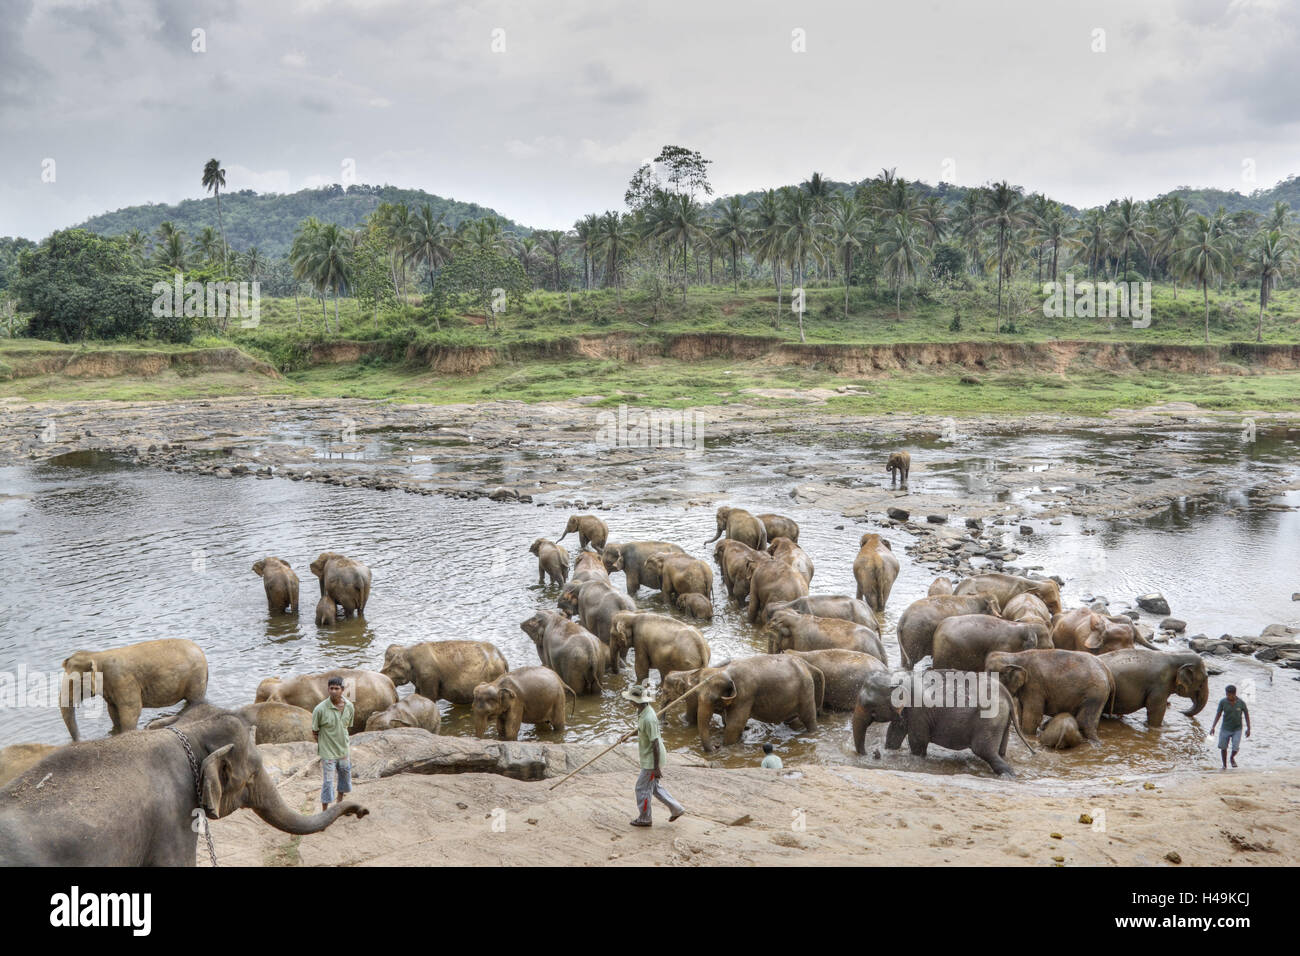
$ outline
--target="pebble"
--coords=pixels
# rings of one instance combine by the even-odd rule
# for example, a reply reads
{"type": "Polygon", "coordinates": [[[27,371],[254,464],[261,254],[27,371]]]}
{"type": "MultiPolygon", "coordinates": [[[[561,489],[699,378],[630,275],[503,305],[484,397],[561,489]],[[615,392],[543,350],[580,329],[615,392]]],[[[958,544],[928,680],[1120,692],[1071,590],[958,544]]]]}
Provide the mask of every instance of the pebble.
{"type": "Polygon", "coordinates": [[[1176,864],[1181,864],[1182,860],[1181,856],[1175,851],[1169,851],[1164,858],[1170,862],[1176,864]]]}

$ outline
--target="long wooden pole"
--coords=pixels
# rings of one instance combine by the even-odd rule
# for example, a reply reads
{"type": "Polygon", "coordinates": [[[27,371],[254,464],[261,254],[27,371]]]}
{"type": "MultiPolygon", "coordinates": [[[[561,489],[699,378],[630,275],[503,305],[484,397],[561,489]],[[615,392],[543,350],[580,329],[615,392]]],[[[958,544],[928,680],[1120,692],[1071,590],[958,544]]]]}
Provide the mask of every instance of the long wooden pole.
{"type": "MultiPolygon", "coordinates": [[[[613,743],[582,765],[559,780],[549,789],[554,790],[561,784],[571,778],[637,733],[636,728],[625,734],[613,743]]],[[[704,681],[701,682],[686,692],[657,712],[660,717],[677,704],[693,694],[703,686],[704,681]]]]}

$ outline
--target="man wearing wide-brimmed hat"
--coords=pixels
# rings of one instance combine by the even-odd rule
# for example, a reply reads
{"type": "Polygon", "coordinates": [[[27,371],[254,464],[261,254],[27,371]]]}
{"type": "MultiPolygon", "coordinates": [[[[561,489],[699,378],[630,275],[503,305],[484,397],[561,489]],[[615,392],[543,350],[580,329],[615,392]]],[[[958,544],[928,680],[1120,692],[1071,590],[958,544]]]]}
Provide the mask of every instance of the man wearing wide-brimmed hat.
{"type": "Polygon", "coordinates": [[[623,697],[639,705],[638,726],[638,740],[641,771],[634,786],[638,809],[638,818],[630,822],[632,826],[651,827],[651,796],[657,797],[672,811],[668,821],[673,822],[685,812],[685,808],[675,800],[662,784],[662,768],[667,758],[666,749],[661,738],[658,716],[651,705],[654,695],[648,687],[639,683],[622,692],[623,697]]]}

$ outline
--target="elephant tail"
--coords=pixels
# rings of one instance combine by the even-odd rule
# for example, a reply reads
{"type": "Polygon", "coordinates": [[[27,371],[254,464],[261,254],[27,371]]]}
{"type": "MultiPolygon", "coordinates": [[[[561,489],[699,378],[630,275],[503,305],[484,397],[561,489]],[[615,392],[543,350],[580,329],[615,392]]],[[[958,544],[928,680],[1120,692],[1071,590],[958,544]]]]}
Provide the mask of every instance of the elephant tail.
{"type": "Polygon", "coordinates": [[[1106,662],[1097,659],[1105,671],[1108,683],[1108,698],[1107,703],[1102,712],[1106,714],[1113,714],[1117,688],[1113,673],[1106,662]]]}
{"type": "Polygon", "coordinates": [[[568,684],[561,680],[563,691],[568,694],[573,696],[573,701],[570,716],[574,716],[576,713],[576,706],[577,694],[568,684]]]}
{"type": "Polygon", "coordinates": [[[1011,702],[1011,724],[1017,736],[1029,751],[1032,756],[1036,756],[1036,752],[1022,733],[1020,726],[1020,715],[1018,701],[1015,695],[1009,695],[1011,702]]]}

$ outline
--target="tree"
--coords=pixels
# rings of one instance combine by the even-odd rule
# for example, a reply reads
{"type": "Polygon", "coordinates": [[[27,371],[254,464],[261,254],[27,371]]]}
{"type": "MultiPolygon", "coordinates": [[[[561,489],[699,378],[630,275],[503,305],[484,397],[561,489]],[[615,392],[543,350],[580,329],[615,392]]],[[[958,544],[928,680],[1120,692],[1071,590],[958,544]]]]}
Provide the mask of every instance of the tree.
{"type": "MultiPolygon", "coordinates": [[[[799,289],[805,288],[805,269],[808,256],[819,254],[818,239],[819,228],[812,197],[803,191],[785,187],[782,198],[782,245],[789,255],[794,272],[794,281],[799,289]]],[[[806,341],[801,310],[799,320],[801,342],[806,341]]]]}
{"type": "Polygon", "coordinates": [[[827,240],[836,251],[844,268],[844,318],[848,319],[849,285],[853,270],[854,255],[870,240],[872,230],[870,222],[857,202],[845,195],[831,201],[825,225],[827,240]]]}
{"type": "Polygon", "coordinates": [[[268,264],[266,258],[257,246],[250,246],[242,256],[243,265],[251,281],[258,281],[260,276],[265,270],[268,264]]]}
{"type": "Polygon", "coordinates": [[[784,242],[784,219],[782,203],[775,190],[770,189],[760,195],[753,216],[754,228],[751,240],[756,258],[760,263],[764,261],[771,263],[777,295],[777,309],[775,326],[779,328],[782,290],[781,283],[781,266],[786,253],[784,242]]]}
{"type": "Polygon", "coordinates": [[[670,246],[680,242],[682,250],[683,280],[683,305],[685,305],[689,280],[688,265],[688,251],[690,242],[704,237],[701,206],[688,194],[664,195],[655,231],[656,237],[670,246]]]}
{"type": "Polygon", "coordinates": [[[209,226],[205,226],[195,238],[194,247],[204,264],[214,264],[218,258],[222,259],[224,268],[224,255],[223,246],[216,231],[209,226]]]}
{"type": "Polygon", "coordinates": [[[1214,223],[1204,215],[1197,215],[1189,231],[1188,240],[1181,250],[1179,258],[1181,267],[1185,275],[1200,285],[1203,291],[1205,344],[1209,344],[1208,284],[1220,276],[1227,260],[1228,240],[1221,234],[1216,233],[1214,223]]]}
{"type": "Polygon", "coordinates": [[[415,215],[411,216],[408,225],[406,248],[408,256],[415,261],[423,261],[429,270],[430,294],[434,291],[436,270],[451,258],[451,230],[445,223],[443,214],[434,214],[429,203],[424,203],[415,215]]]}
{"type": "Polygon", "coordinates": [[[1146,210],[1143,204],[1134,200],[1129,196],[1120,201],[1111,217],[1111,241],[1121,247],[1125,280],[1127,279],[1130,244],[1135,245],[1142,251],[1142,241],[1146,236],[1146,210]]]}
{"type": "Polygon", "coordinates": [[[616,211],[607,211],[599,220],[597,232],[597,247],[604,259],[605,267],[605,280],[607,287],[612,280],[616,292],[616,300],[621,307],[620,264],[635,243],[635,234],[627,217],[621,215],[616,211]]]}
{"type": "Polygon", "coordinates": [[[590,290],[592,283],[592,273],[594,269],[594,261],[599,242],[600,219],[596,214],[589,214],[574,223],[575,247],[581,250],[583,261],[583,278],[584,290],[590,290]]]}
{"type": "Polygon", "coordinates": [[[554,270],[554,291],[560,291],[560,272],[561,260],[567,244],[567,239],[565,233],[559,230],[543,230],[537,232],[538,241],[543,251],[552,258],[554,270]]]}
{"type": "Polygon", "coordinates": [[[905,216],[895,215],[886,224],[885,233],[880,246],[887,275],[896,292],[896,319],[901,321],[901,288],[904,283],[916,277],[927,261],[927,252],[920,233],[914,223],[905,216]]]}
{"type": "Polygon", "coordinates": [[[205,164],[202,176],[202,186],[208,191],[213,193],[216,198],[222,242],[222,254],[223,272],[228,272],[227,264],[228,248],[224,231],[224,224],[220,200],[220,189],[226,187],[225,173],[217,159],[213,158],[205,164]]]}
{"type": "Polygon", "coordinates": [[[1260,306],[1257,330],[1257,342],[1262,344],[1262,332],[1264,311],[1267,306],[1271,289],[1277,286],[1284,272],[1293,265],[1294,259],[1291,237],[1277,228],[1258,234],[1251,251],[1250,270],[1260,281],[1260,306]]]}
{"type": "Polygon", "coordinates": [[[664,166],[667,181],[673,186],[674,192],[680,194],[685,186],[687,196],[693,197],[697,190],[703,191],[705,195],[712,195],[713,190],[708,180],[707,167],[712,161],[703,158],[699,152],[684,147],[668,145],[663,147],[655,162],[660,163],[664,166]]]}
{"type": "Polygon", "coordinates": [[[352,267],[353,287],[359,304],[365,302],[373,307],[373,326],[377,328],[380,305],[396,303],[396,291],[392,284],[389,270],[387,241],[382,226],[374,222],[353,241],[353,260],[352,267]]]}
{"type": "Polygon", "coordinates": [[[467,299],[472,307],[482,309],[485,319],[485,328],[500,332],[499,320],[494,313],[493,304],[505,306],[511,297],[517,297],[528,291],[528,281],[518,261],[493,250],[485,248],[473,248],[456,255],[439,273],[432,295],[436,308],[442,308],[451,296],[461,296],[467,299]]]}
{"type": "Polygon", "coordinates": [[[1003,311],[1003,291],[1004,267],[1009,244],[1016,230],[1025,224],[1024,198],[1017,188],[1012,187],[1005,180],[984,190],[984,215],[981,221],[984,227],[992,228],[996,234],[998,273],[998,304],[997,331],[1000,332],[1000,323],[1003,311]]]}
{"type": "Polygon", "coordinates": [[[730,196],[723,205],[713,229],[713,237],[716,242],[730,249],[731,255],[734,290],[738,293],[738,280],[737,261],[738,253],[746,250],[749,243],[749,217],[742,198],[738,196],[730,196]]]}
{"type": "Polygon", "coordinates": [[[1185,200],[1178,196],[1171,196],[1163,204],[1156,218],[1154,255],[1163,256],[1166,268],[1170,273],[1173,284],[1174,299],[1177,300],[1179,275],[1177,269],[1168,269],[1171,262],[1178,249],[1178,244],[1193,222],[1194,214],[1185,200]]]}

